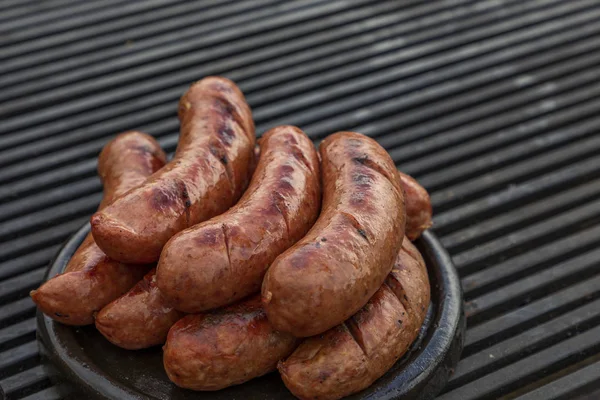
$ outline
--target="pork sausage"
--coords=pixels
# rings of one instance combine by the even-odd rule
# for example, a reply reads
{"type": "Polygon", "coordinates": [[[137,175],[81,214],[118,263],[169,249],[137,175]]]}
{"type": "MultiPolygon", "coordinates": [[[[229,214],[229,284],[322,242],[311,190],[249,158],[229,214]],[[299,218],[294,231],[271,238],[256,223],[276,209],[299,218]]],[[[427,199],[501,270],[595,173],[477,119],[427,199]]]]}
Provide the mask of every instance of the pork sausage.
{"type": "Polygon", "coordinates": [[[300,129],[290,126],[280,126],[270,130],[261,139],[261,153],[255,173],[247,190],[239,202],[227,212],[179,233],[172,237],[165,246],[161,255],[157,270],[158,287],[166,298],[175,308],[188,313],[195,313],[230,304],[259,291],[266,271],[275,258],[305,235],[317,218],[320,207],[320,173],[316,150],[312,142],[300,129]]]}
{"type": "MultiPolygon", "coordinates": [[[[229,308],[234,311],[189,315],[175,325],[171,330],[165,347],[164,360],[165,367],[170,378],[180,386],[200,390],[210,390],[222,388],[241,382],[240,377],[245,381],[274,369],[274,360],[283,359],[293,351],[296,343],[291,341],[292,336],[279,332],[274,340],[268,341],[269,336],[274,335],[274,330],[266,319],[265,314],[256,308],[257,296],[229,308]],[[244,343],[239,353],[230,358],[227,351],[218,350],[236,348],[238,343],[244,343]],[[252,326],[261,326],[260,330],[252,329],[253,335],[248,336],[246,332],[252,326]],[[289,346],[281,346],[276,340],[284,340],[289,346]],[[221,339],[218,346],[213,346],[216,337],[221,339]],[[270,347],[264,347],[264,343],[271,343],[270,347]],[[193,363],[188,360],[198,360],[193,363]],[[266,364],[270,368],[263,368],[266,364]],[[217,381],[219,385],[213,386],[217,381]]],[[[422,325],[423,313],[429,302],[429,283],[421,256],[417,249],[405,239],[396,259],[394,268],[387,279],[388,284],[392,284],[407,308],[413,303],[416,317],[415,327],[422,325]],[[403,279],[406,283],[402,286],[393,284],[399,275],[406,275],[403,279]],[[417,260],[417,266],[412,259],[417,260]]],[[[417,192],[407,191],[406,203],[417,201],[409,198],[417,192]]],[[[407,220],[416,217],[407,213],[407,220]]]]}
{"type": "Polygon", "coordinates": [[[406,223],[406,236],[413,241],[419,237],[423,231],[432,226],[432,208],[429,195],[426,189],[419,184],[415,179],[408,175],[399,171],[400,180],[405,193],[406,207],[407,216],[406,223]]]}
{"type": "Polygon", "coordinates": [[[224,78],[208,77],[192,85],[180,100],[179,113],[181,124],[179,143],[173,160],[143,183],[139,188],[131,191],[92,217],[92,232],[97,243],[111,258],[130,263],[148,263],[157,261],[163,246],[175,233],[224,212],[236,202],[246,188],[254,155],[255,133],[250,109],[241,92],[234,83],[224,78]]]}
{"type": "Polygon", "coordinates": [[[156,270],[152,269],[128,292],[103,308],[96,316],[95,324],[100,333],[112,343],[123,348],[133,350],[145,348],[161,344],[165,342],[169,330],[173,324],[185,315],[171,307],[164,301],[156,284],[156,270]]]}
{"type": "MultiPolygon", "coordinates": [[[[63,273],[49,280],[38,289],[31,292],[32,299],[45,314],[62,323],[70,325],[86,325],[94,323],[93,314],[131,288],[148,271],[149,267],[129,265],[110,259],[96,244],[90,232],[72,256],[63,273]]],[[[129,190],[140,185],[145,179],[165,164],[165,155],[159,145],[151,136],[138,132],[127,132],[118,136],[105,146],[99,157],[98,164],[98,171],[104,187],[104,197],[98,209],[102,209],[129,190]]]]}
{"type": "Polygon", "coordinates": [[[260,302],[260,296],[257,295],[249,299],[228,307],[206,313],[189,315],[177,322],[170,330],[164,348],[163,363],[169,379],[181,387],[196,390],[216,390],[241,383],[275,370],[277,363],[291,353],[297,345],[297,340],[292,335],[275,331],[268,321],[260,302]]]}
{"type": "Polygon", "coordinates": [[[409,241],[405,239],[402,248],[386,281],[365,306],[344,323],[320,335],[305,339],[289,358],[279,364],[278,369],[287,388],[300,399],[326,400],[338,399],[366,388],[383,375],[407,350],[416,337],[423,322],[430,299],[429,281],[422,257],[409,241]]]}
{"type": "Polygon", "coordinates": [[[268,317],[275,329],[303,337],[319,334],[341,323],[359,310],[379,288],[391,270],[395,258],[402,245],[406,217],[403,193],[397,169],[387,152],[374,140],[358,133],[340,132],[327,137],[320,145],[322,163],[323,205],[321,214],[313,227],[306,236],[276,259],[266,273],[262,288],[262,300],[268,317]]]}

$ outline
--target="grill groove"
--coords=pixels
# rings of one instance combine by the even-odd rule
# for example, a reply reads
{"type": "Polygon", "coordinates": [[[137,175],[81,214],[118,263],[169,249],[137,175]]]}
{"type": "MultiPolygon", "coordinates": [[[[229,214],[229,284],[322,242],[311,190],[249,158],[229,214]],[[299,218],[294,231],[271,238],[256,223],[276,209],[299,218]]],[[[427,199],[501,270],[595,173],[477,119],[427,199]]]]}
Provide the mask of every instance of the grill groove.
{"type": "Polygon", "coordinates": [[[190,82],[208,74],[224,74],[239,83],[252,106],[259,134],[278,123],[297,124],[317,141],[335,130],[358,130],[378,139],[401,169],[416,176],[431,192],[435,208],[434,227],[457,264],[465,293],[468,328],[463,358],[441,400],[484,400],[505,396],[524,400],[570,398],[599,386],[600,272],[600,150],[600,83],[600,4],[594,0],[544,0],[524,2],[516,0],[366,1],[328,2],[324,0],[192,1],[174,0],[82,2],[77,0],[4,0],[0,6],[0,214],[0,385],[11,399],[60,399],[41,367],[35,337],[35,307],[26,294],[41,282],[48,261],[66,238],[87,221],[100,200],[101,185],[95,174],[97,153],[114,133],[135,128],[154,134],[169,153],[175,149],[177,138],[176,102],[190,82]]]}

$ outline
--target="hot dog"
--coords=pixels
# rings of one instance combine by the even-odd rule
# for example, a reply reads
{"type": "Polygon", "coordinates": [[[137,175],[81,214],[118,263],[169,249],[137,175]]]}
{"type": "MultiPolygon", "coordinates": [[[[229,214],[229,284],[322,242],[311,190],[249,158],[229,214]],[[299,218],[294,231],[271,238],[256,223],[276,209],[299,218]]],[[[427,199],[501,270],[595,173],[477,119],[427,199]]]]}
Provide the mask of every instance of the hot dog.
{"type": "Polygon", "coordinates": [[[170,330],[164,348],[163,363],[169,379],[179,386],[196,390],[216,390],[245,382],[274,370],[278,361],[289,355],[297,345],[297,339],[291,335],[275,331],[267,319],[260,302],[260,296],[257,295],[238,304],[201,314],[188,315],[176,323],[170,330]]]}
{"type": "Polygon", "coordinates": [[[100,248],[113,259],[131,263],[148,263],[157,261],[163,246],[175,233],[224,212],[236,202],[246,188],[254,155],[255,133],[250,109],[241,92],[234,83],[224,78],[208,77],[192,85],[180,100],[179,113],[181,124],[179,143],[173,160],[138,187],[94,215],[91,220],[93,236],[100,248]]]}
{"type": "Polygon", "coordinates": [[[419,237],[423,231],[432,226],[432,208],[428,192],[412,177],[399,171],[401,184],[404,190],[405,194],[407,218],[406,221],[406,236],[413,241],[419,237]]]}
{"type": "Polygon", "coordinates": [[[172,325],[186,314],[176,310],[165,302],[156,284],[156,270],[152,269],[129,292],[110,303],[97,314],[95,322],[97,329],[112,343],[123,348],[133,350],[149,347],[156,345],[163,344],[172,325]]]}
{"type": "MultiPolygon", "coordinates": [[[[110,259],[96,244],[91,234],[88,234],[81,245],[73,255],[63,273],[49,280],[38,289],[31,292],[32,299],[45,314],[62,323],[72,325],[86,325],[94,323],[93,314],[110,302],[131,288],[147,271],[149,267],[127,265],[110,259]]],[[[145,179],[165,164],[165,155],[156,141],[150,136],[137,132],[127,132],[118,136],[106,145],[99,156],[98,171],[104,187],[104,197],[98,209],[102,209],[129,190],[140,185],[145,179]]]]}
{"type": "Polygon", "coordinates": [[[341,132],[329,136],[320,145],[322,164],[323,198],[322,212],[315,224],[305,237],[277,258],[266,273],[262,288],[262,301],[269,319],[277,330],[291,333],[298,337],[307,337],[321,333],[341,323],[359,310],[379,288],[391,270],[395,258],[402,245],[406,217],[404,199],[397,169],[386,151],[374,140],[358,133],[341,132]]]}
{"type": "Polygon", "coordinates": [[[239,202],[227,212],[179,233],[172,237],[163,249],[157,269],[157,285],[165,297],[175,308],[188,313],[199,312],[230,304],[259,291],[266,270],[276,257],[306,234],[317,218],[320,207],[320,175],[317,154],[312,142],[300,129],[290,126],[280,126],[270,130],[260,140],[260,156],[257,167],[247,191],[239,202]]]}
{"type": "Polygon", "coordinates": [[[327,400],[340,398],[362,390],[369,386],[386,372],[407,350],[416,337],[425,317],[430,298],[429,281],[423,259],[411,243],[405,239],[392,271],[382,286],[361,310],[344,323],[320,335],[305,339],[289,358],[279,364],[278,368],[285,384],[294,395],[301,399],[327,400]]]}

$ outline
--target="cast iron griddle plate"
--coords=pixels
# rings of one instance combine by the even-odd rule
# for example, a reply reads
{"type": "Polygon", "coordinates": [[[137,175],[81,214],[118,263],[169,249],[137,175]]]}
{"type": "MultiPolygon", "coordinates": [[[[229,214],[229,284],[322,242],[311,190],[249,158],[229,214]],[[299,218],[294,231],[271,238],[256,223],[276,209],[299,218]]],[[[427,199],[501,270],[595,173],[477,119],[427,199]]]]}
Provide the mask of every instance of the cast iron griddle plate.
{"type": "MultiPolygon", "coordinates": [[[[85,393],[87,397],[125,400],[135,399],[294,399],[275,372],[243,384],[214,392],[195,392],[178,388],[168,380],[162,365],[162,352],[160,347],[137,351],[123,350],[111,344],[91,326],[80,328],[68,327],[55,322],[38,311],[37,317],[38,335],[45,365],[61,387],[75,398],[85,393]]],[[[355,399],[432,399],[443,387],[458,361],[463,344],[465,325],[459,280],[450,258],[433,233],[427,231],[417,243],[427,263],[432,287],[432,301],[426,320],[416,341],[409,352],[387,373],[368,389],[348,398],[355,399]]],[[[89,231],[89,225],[85,224],[62,248],[50,266],[47,279],[63,271],[69,259],[89,231]]]]}

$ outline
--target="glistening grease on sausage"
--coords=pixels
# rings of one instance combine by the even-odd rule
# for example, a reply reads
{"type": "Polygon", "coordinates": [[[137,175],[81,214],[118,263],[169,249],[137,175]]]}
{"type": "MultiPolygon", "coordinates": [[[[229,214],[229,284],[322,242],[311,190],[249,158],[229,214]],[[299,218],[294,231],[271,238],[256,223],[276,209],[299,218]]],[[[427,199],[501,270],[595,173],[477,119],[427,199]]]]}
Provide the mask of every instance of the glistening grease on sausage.
{"type": "Polygon", "coordinates": [[[188,315],[176,323],[169,332],[164,349],[163,363],[169,379],[179,386],[196,390],[216,390],[242,383],[272,371],[276,368],[276,364],[291,353],[297,345],[297,339],[289,334],[275,331],[269,323],[260,303],[260,295],[228,307],[201,314],[188,315]]]}
{"type": "Polygon", "coordinates": [[[169,330],[173,324],[185,315],[167,304],[156,285],[156,270],[152,269],[149,273],[128,292],[103,308],[96,317],[96,328],[112,343],[123,348],[133,350],[145,348],[165,343],[169,330]]]}
{"type": "Polygon", "coordinates": [[[306,234],[317,218],[320,207],[320,177],[317,153],[311,140],[299,129],[291,126],[280,126],[270,130],[260,140],[260,158],[248,189],[240,201],[227,212],[179,233],[170,239],[163,249],[157,269],[158,287],[170,303],[179,310],[190,313],[199,312],[230,304],[259,291],[265,272],[276,257],[306,234]]]}
{"type": "Polygon", "coordinates": [[[405,194],[407,218],[406,223],[406,236],[413,241],[419,237],[423,231],[432,226],[432,208],[429,195],[425,188],[422,187],[415,179],[408,175],[399,171],[401,185],[404,190],[405,194]]]}
{"type": "Polygon", "coordinates": [[[323,208],[318,220],[306,236],[276,259],[266,273],[262,289],[262,300],[269,319],[276,329],[301,337],[316,335],[341,323],[359,310],[379,288],[392,268],[393,262],[402,244],[406,217],[404,200],[397,169],[388,154],[376,141],[358,133],[341,132],[330,136],[321,143],[320,152],[322,160],[323,208]]]}
{"type": "Polygon", "coordinates": [[[406,238],[392,270],[382,286],[362,309],[344,323],[320,335],[305,339],[289,358],[278,365],[283,381],[290,391],[300,399],[329,400],[338,399],[365,389],[392,367],[395,362],[406,352],[416,337],[424,320],[430,299],[429,282],[424,262],[418,251],[406,238]]]}
{"type": "MultiPolygon", "coordinates": [[[[96,244],[90,232],[71,258],[64,272],[45,283],[38,289],[31,292],[32,299],[45,314],[58,321],[70,325],[87,325],[94,323],[93,314],[110,302],[131,288],[147,271],[149,267],[137,265],[127,265],[109,258],[96,244]]],[[[98,159],[98,171],[104,187],[104,197],[98,209],[102,209],[129,190],[140,185],[145,179],[165,164],[165,155],[158,144],[151,136],[138,132],[128,132],[119,135],[105,146],[98,159]]]]}
{"type": "MultiPolygon", "coordinates": [[[[214,390],[241,383],[275,369],[276,361],[284,359],[293,351],[297,342],[292,340],[292,335],[275,331],[263,312],[258,307],[259,297],[254,297],[223,310],[187,316],[172,328],[164,348],[164,364],[170,378],[180,386],[198,390],[214,390]]],[[[403,287],[392,285],[402,299],[407,295],[403,308],[413,308],[417,311],[414,326],[422,325],[422,312],[427,307],[429,292],[427,275],[418,250],[406,240],[395,261],[395,267],[386,282],[393,284],[397,276],[402,276],[403,287]],[[409,257],[417,261],[417,266],[409,257]]],[[[429,201],[428,196],[412,200],[409,196],[423,196],[422,191],[407,191],[406,203],[425,203],[429,201]]],[[[412,341],[411,319],[406,325],[391,325],[384,329],[407,329],[405,336],[407,341],[412,341]]],[[[407,220],[419,218],[419,215],[407,214],[407,220]]],[[[300,384],[293,380],[291,385],[300,384]]],[[[341,363],[348,362],[342,358],[341,363]]]]}
{"type": "Polygon", "coordinates": [[[250,109],[241,92],[234,83],[224,78],[208,77],[192,85],[180,100],[179,113],[181,124],[179,143],[173,160],[158,172],[154,174],[138,188],[129,192],[108,207],[92,216],[92,232],[97,243],[111,258],[129,263],[147,263],[157,261],[163,246],[177,232],[222,213],[235,203],[246,188],[254,155],[255,133],[250,109]]]}

